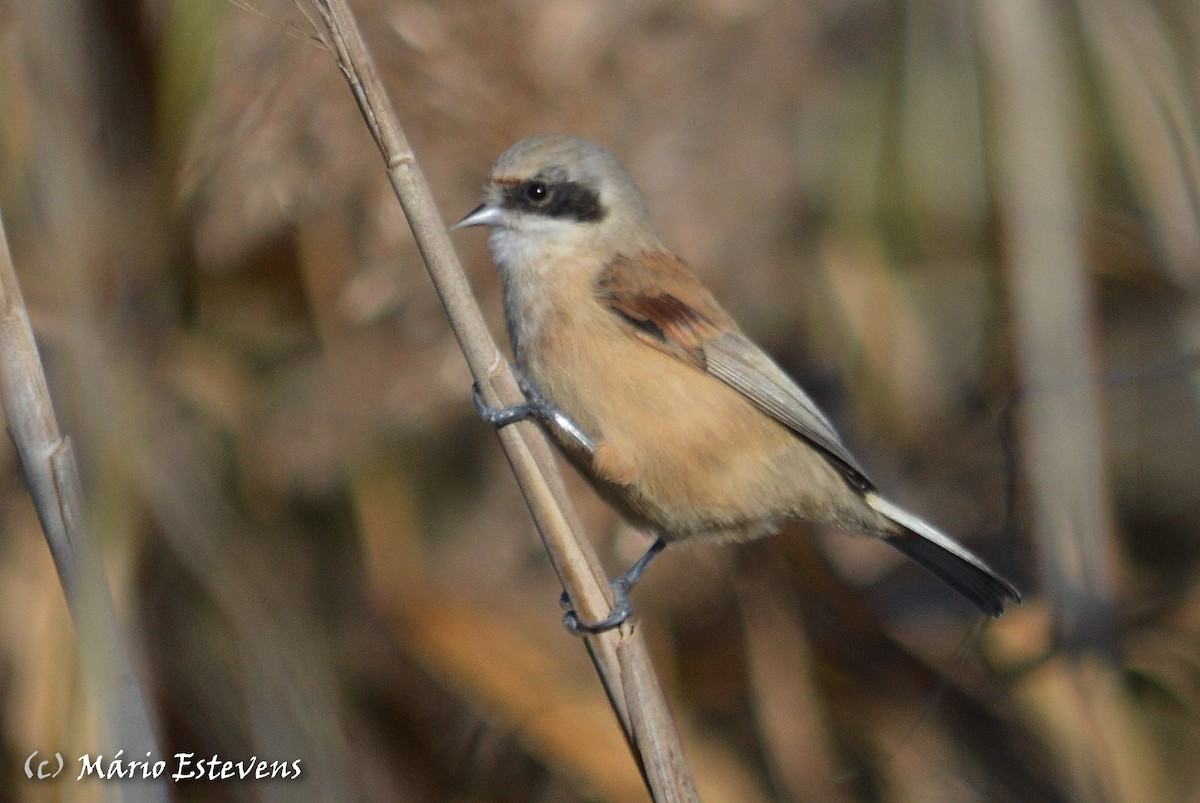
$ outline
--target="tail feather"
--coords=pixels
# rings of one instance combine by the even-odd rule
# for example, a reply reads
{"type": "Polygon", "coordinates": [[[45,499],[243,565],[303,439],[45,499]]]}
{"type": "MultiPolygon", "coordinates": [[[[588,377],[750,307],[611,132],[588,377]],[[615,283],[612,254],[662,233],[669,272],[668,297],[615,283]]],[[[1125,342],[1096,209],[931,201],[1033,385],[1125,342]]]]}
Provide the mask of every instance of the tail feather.
{"type": "Polygon", "coordinates": [[[1022,600],[1019,592],[978,558],[959,544],[924,521],[882,498],[872,490],[863,497],[869,506],[901,527],[905,532],[884,538],[889,544],[945,582],[986,614],[997,618],[1002,612],[1007,601],[1018,603],[1022,600]]]}

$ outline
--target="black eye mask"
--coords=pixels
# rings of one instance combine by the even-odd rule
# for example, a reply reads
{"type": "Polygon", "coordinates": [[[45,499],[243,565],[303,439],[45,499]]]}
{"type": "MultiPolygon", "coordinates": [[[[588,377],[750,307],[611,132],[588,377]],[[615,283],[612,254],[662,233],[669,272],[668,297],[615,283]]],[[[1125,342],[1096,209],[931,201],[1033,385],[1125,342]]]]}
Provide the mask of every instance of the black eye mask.
{"type": "Polygon", "coordinates": [[[503,205],[506,209],[553,218],[589,223],[601,221],[607,213],[600,201],[599,193],[588,184],[562,179],[556,180],[539,175],[535,178],[504,187],[503,205]]]}

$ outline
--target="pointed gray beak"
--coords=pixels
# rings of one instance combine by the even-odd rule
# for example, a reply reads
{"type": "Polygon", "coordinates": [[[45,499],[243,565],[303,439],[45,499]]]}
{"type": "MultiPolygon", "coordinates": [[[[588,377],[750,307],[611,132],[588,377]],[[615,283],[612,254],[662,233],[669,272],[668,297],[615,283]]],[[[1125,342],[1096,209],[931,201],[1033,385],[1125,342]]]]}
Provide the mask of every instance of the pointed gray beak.
{"type": "Polygon", "coordinates": [[[502,212],[499,207],[489,206],[486,202],[481,204],[457,223],[451,227],[451,231],[474,226],[498,226],[502,224],[502,212]]]}

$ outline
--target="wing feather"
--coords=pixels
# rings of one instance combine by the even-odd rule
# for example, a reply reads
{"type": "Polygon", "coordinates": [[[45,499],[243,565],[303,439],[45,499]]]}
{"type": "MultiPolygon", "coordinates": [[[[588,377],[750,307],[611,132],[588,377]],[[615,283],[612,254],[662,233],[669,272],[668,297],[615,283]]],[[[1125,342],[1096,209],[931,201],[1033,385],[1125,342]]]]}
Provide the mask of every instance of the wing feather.
{"type": "Polygon", "coordinates": [[[782,423],[821,452],[854,488],[864,492],[874,487],[842,442],[834,427],[809,396],[762,351],[739,331],[736,324],[682,261],[662,251],[615,259],[601,271],[595,282],[596,299],[628,323],[631,334],[642,341],[696,367],[733,388],[763,412],[782,423]]]}
{"type": "Polygon", "coordinates": [[[853,456],[842,442],[834,426],[810,397],[757,346],[739,332],[725,332],[707,341],[703,348],[707,372],[735,389],[761,410],[789,428],[820,450],[853,485],[863,491],[870,490],[873,486],[853,456]]]}

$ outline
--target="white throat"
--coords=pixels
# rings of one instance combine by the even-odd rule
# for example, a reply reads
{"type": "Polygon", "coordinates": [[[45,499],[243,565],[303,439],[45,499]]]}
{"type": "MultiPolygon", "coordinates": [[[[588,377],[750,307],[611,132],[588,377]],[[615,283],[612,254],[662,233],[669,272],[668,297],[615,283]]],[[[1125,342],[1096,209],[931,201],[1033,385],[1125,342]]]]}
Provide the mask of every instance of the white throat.
{"type": "Polygon", "coordinates": [[[580,282],[590,283],[591,277],[601,266],[589,248],[587,238],[579,237],[578,224],[549,221],[530,230],[497,227],[490,232],[489,247],[503,284],[506,319],[513,348],[519,366],[528,372],[526,345],[535,341],[558,307],[571,308],[556,300],[563,293],[589,292],[579,287],[580,282]]]}

